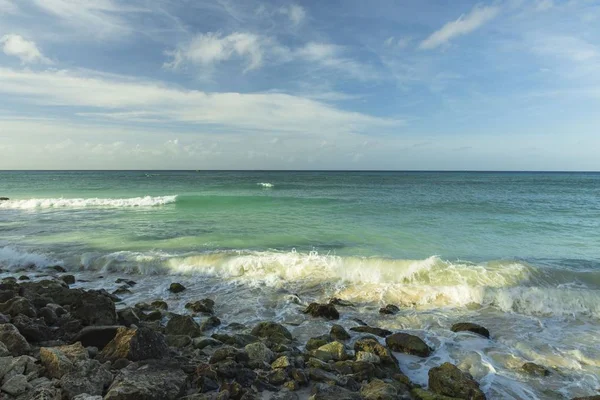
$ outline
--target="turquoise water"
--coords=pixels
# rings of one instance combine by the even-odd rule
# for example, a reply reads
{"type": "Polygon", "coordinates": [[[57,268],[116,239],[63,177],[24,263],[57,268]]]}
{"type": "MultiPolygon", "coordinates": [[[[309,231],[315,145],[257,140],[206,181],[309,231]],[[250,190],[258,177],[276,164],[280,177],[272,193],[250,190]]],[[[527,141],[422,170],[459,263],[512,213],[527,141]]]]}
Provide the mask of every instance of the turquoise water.
{"type": "MultiPolygon", "coordinates": [[[[344,172],[207,172],[197,171],[46,172],[0,171],[0,195],[12,199],[0,203],[0,266],[12,270],[35,264],[41,267],[57,263],[86,274],[137,274],[138,291],[124,302],[133,302],[149,295],[166,297],[165,285],[177,279],[190,287],[189,296],[208,293],[225,303],[222,313],[249,321],[270,317],[298,324],[295,334],[304,334],[296,303],[288,296],[299,295],[303,302],[336,296],[355,301],[357,315],[371,323],[395,329],[410,329],[424,337],[438,350],[436,363],[446,359],[466,366],[481,381],[492,398],[561,398],[592,394],[600,385],[600,341],[597,336],[600,314],[600,173],[344,172]],[[493,333],[494,341],[472,342],[448,332],[448,326],[465,317],[486,325],[493,333]],[[535,361],[557,371],[551,384],[525,376],[517,370],[521,361],[535,361]],[[400,316],[380,318],[376,307],[389,301],[404,307],[400,316]]],[[[405,359],[411,377],[426,384],[426,372],[433,362],[405,359]]],[[[175,309],[183,299],[170,299],[175,309]]]]}

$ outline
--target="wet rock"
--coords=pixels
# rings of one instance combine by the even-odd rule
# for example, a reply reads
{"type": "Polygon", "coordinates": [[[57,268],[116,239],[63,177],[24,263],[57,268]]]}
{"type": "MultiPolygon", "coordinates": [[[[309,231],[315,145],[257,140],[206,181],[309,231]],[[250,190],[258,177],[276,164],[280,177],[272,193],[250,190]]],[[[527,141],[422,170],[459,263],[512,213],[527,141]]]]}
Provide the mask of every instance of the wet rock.
{"type": "Polygon", "coordinates": [[[210,346],[216,347],[224,345],[222,344],[224,343],[220,341],[213,338],[199,337],[198,338],[194,338],[192,341],[193,347],[200,350],[210,346]]]}
{"type": "Polygon", "coordinates": [[[77,281],[76,280],[74,275],[63,275],[59,277],[62,281],[69,285],[73,284],[77,281]]]}
{"type": "Polygon", "coordinates": [[[54,265],[56,266],[49,266],[48,269],[51,269],[57,272],[62,273],[66,272],[66,269],[63,267],[59,265],[54,265]]]}
{"type": "Polygon", "coordinates": [[[361,396],[366,400],[393,400],[397,399],[397,389],[393,385],[378,379],[375,379],[370,382],[366,384],[361,387],[360,392],[361,396]]]}
{"type": "Polygon", "coordinates": [[[0,325],[0,339],[13,356],[18,356],[30,353],[30,346],[26,339],[20,334],[18,330],[15,326],[11,324],[6,323],[0,325]]]}
{"type": "Polygon", "coordinates": [[[283,368],[276,368],[268,374],[267,379],[270,384],[277,386],[279,386],[286,382],[289,378],[287,373],[285,369],[283,368]]]}
{"type": "Polygon", "coordinates": [[[140,319],[136,312],[135,312],[134,308],[129,307],[124,309],[117,311],[118,319],[120,324],[128,327],[132,325],[136,325],[136,326],[140,324],[140,319]]]}
{"type": "Polygon", "coordinates": [[[0,201],[8,201],[11,200],[7,197],[0,197],[0,201]]]}
{"type": "Polygon", "coordinates": [[[66,309],[59,305],[57,304],[49,303],[43,308],[48,308],[55,313],[58,318],[68,313],[68,312],[66,309]]]}
{"type": "Polygon", "coordinates": [[[434,393],[430,391],[419,388],[413,388],[410,393],[415,400],[458,400],[455,398],[449,397],[434,393]]]}
{"type": "Polygon", "coordinates": [[[74,340],[81,342],[84,347],[88,347],[91,346],[96,347],[99,349],[103,349],[107,344],[113,340],[116,335],[119,328],[122,328],[122,326],[116,325],[112,325],[108,326],[91,326],[83,328],[77,335],[74,340]]]}
{"type": "Polygon", "coordinates": [[[404,333],[396,333],[386,338],[386,345],[393,351],[424,357],[428,357],[431,353],[431,349],[422,339],[417,336],[404,333]]]}
{"type": "Polygon", "coordinates": [[[22,297],[15,297],[5,302],[0,304],[0,312],[14,317],[20,314],[22,314],[28,317],[35,318],[37,315],[35,308],[33,304],[29,299],[22,297]]]}
{"type": "Polygon", "coordinates": [[[279,369],[291,367],[293,363],[288,356],[282,356],[278,358],[270,365],[274,369],[279,369]]]}
{"type": "Polygon", "coordinates": [[[112,341],[105,346],[99,355],[99,359],[112,361],[123,358],[133,361],[140,361],[150,359],[158,359],[166,357],[169,351],[163,335],[150,329],[144,327],[136,328],[125,328],[123,327],[118,329],[116,335],[112,341]]]}
{"type": "Polygon", "coordinates": [[[28,383],[26,376],[22,375],[15,375],[9,379],[2,385],[1,390],[6,393],[12,396],[18,396],[24,393],[33,387],[28,383]]]}
{"type": "Polygon", "coordinates": [[[197,313],[214,314],[214,307],[215,303],[213,300],[206,298],[208,299],[204,299],[194,302],[190,302],[185,305],[185,308],[197,313]]]}
{"type": "Polygon", "coordinates": [[[340,341],[345,341],[350,339],[351,337],[344,328],[340,325],[334,324],[331,329],[330,331],[330,335],[332,339],[340,341]]]}
{"type": "Polygon", "coordinates": [[[10,352],[4,343],[0,341],[0,357],[5,357],[10,355],[10,352]]]}
{"type": "Polygon", "coordinates": [[[156,300],[151,303],[151,306],[155,308],[156,309],[165,311],[168,310],[168,304],[164,301],[160,300],[156,300]]]}
{"type": "Polygon", "coordinates": [[[130,285],[128,286],[133,286],[137,284],[135,281],[122,278],[118,278],[115,282],[115,283],[120,284],[124,283],[125,284],[130,285]]]}
{"type": "Polygon", "coordinates": [[[269,349],[263,342],[257,342],[246,345],[244,349],[247,353],[251,361],[254,361],[258,363],[269,364],[273,361],[275,355],[272,350],[269,349]]]}
{"type": "MultiPolygon", "coordinates": [[[[50,386],[42,387],[36,384],[33,381],[29,383],[35,388],[26,395],[25,399],[30,400],[62,400],[62,393],[61,389],[50,386]]],[[[95,400],[97,399],[75,398],[73,400],[95,400]]]]}
{"type": "Polygon", "coordinates": [[[107,368],[94,359],[76,362],[73,369],[69,372],[63,375],[60,381],[60,385],[67,397],[71,398],[82,394],[86,394],[95,396],[102,395],[105,390],[112,382],[113,376],[107,368]]]}
{"type": "Polygon", "coordinates": [[[358,352],[357,352],[355,357],[356,361],[361,362],[366,362],[374,364],[378,364],[382,363],[380,357],[373,353],[361,351],[360,351],[358,352]]]}
{"type": "Polygon", "coordinates": [[[354,307],[354,305],[352,302],[337,298],[332,298],[331,300],[330,298],[329,304],[345,307],[354,307]]]}
{"type": "Polygon", "coordinates": [[[293,339],[293,337],[289,330],[282,325],[272,322],[261,322],[252,329],[251,334],[256,337],[268,339],[271,343],[281,343],[285,344],[290,343],[293,339]]]}
{"type": "Polygon", "coordinates": [[[157,310],[154,310],[146,314],[142,314],[142,319],[144,319],[146,321],[160,321],[163,317],[163,315],[161,311],[157,310]]]}
{"type": "Polygon", "coordinates": [[[81,320],[84,325],[112,325],[116,323],[117,319],[115,307],[112,297],[105,291],[81,291],[81,295],[71,304],[71,314],[73,318],[81,320]]]}
{"type": "Polygon", "coordinates": [[[221,324],[221,323],[220,319],[215,316],[210,316],[207,320],[203,321],[201,325],[200,326],[201,331],[206,331],[215,328],[221,324]]]}
{"type": "Polygon", "coordinates": [[[28,276],[24,275],[21,276],[17,279],[21,281],[26,280],[30,280],[30,278],[28,276]]]}
{"type": "Polygon", "coordinates": [[[44,319],[33,319],[28,317],[24,315],[18,315],[12,319],[13,324],[25,338],[27,340],[32,343],[36,343],[45,341],[50,339],[51,335],[50,329],[47,326],[44,319]]]}
{"type": "Polygon", "coordinates": [[[185,316],[174,314],[168,322],[165,331],[166,334],[173,335],[185,335],[189,336],[193,338],[201,335],[201,331],[200,327],[196,322],[191,316],[185,316]]]}
{"type": "Polygon", "coordinates": [[[111,293],[114,295],[118,295],[119,296],[131,294],[133,293],[129,288],[128,286],[124,285],[120,287],[119,287],[111,293]]]}
{"type": "Polygon", "coordinates": [[[400,311],[399,307],[396,306],[391,304],[389,304],[384,307],[380,308],[379,312],[380,314],[391,315],[395,314],[400,311]]]}
{"type": "Polygon", "coordinates": [[[310,395],[309,400],[361,400],[360,394],[351,391],[342,387],[333,385],[325,384],[318,384],[313,388],[311,396],[310,395]]]}
{"type": "Polygon", "coordinates": [[[186,335],[167,335],[166,337],[166,341],[167,345],[171,347],[182,348],[186,347],[192,344],[192,338],[186,335]]]}
{"type": "Polygon", "coordinates": [[[537,376],[542,377],[550,375],[551,371],[546,368],[540,365],[530,362],[526,362],[528,363],[523,364],[522,369],[529,374],[533,376],[537,376]]]}
{"type": "Polygon", "coordinates": [[[245,363],[249,361],[249,356],[245,351],[237,349],[233,347],[226,346],[220,348],[215,351],[209,361],[210,364],[215,364],[225,360],[232,360],[239,363],[245,363]]]}
{"type": "Polygon", "coordinates": [[[457,332],[466,331],[472,332],[488,338],[490,337],[490,333],[489,332],[485,327],[472,323],[457,323],[452,326],[451,329],[453,332],[457,332]]]}
{"type": "Polygon", "coordinates": [[[360,326],[356,327],[353,327],[349,329],[352,331],[362,333],[367,333],[375,335],[384,338],[392,334],[392,332],[386,329],[379,328],[375,327],[365,326],[360,326]]]}
{"type": "Polygon", "coordinates": [[[187,289],[182,285],[179,283],[172,283],[169,287],[169,291],[173,293],[178,293],[182,292],[187,289]]]}
{"type": "Polygon", "coordinates": [[[104,399],[105,400],[173,400],[180,397],[184,392],[187,380],[187,376],[176,364],[152,362],[140,362],[132,364],[121,370],[110,387],[104,399]]]}
{"type": "Polygon", "coordinates": [[[485,400],[486,398],[484,394],[479,388],[478,382],[474,381],[470,374],[463,372],[451,363],[445,363],[440,366],[433,368],[429,371],[429,389],[435,393],[455,398],[473,400],[485,400]]]}
{"type": "Polygon", "coordinates": [[[335,341],[324,345],[313,351],[313,356],[326,362],[331,360],[336,361],[342,361],[348,359],[349,357],[345,347],[341,342],[335,341]]]}
{"type": "Polygon", "coordinates": [[[48,307],[42,307],[38,312],[38,316],[42,318],[45,322],[46,324],[50,326],[55,324],[58,320],[58,316],[56,313],[52,308],[48,307]]]}
{"type": "Polygon", "coordinates": [[[365,352],[374,354],[380,358],[382,364],[392,365],[397,366],[397,360],[392,354],[389,349],[379,343],[376,339],[372,338],[363,338],[356,341],[354,345],[354,349],[356,353],[361,352],[365,352]]]}
{"type": "Polygon", "coordinates": [[[307,342],[305,346],[306,350],[311,351],[316,349],[333,341],[333,338],[329,335],[321,335],[321,336],[310,338],[307,342]]]}
{"type": "Polygon", "coordinates": [[[60,379],[65,374],[73,370],[74,364],[78,361],[88,360],[88,355],[87,350],[82,346],[80,342],[67,346],[45,347],[40,348],[40,359],[42,364],[46,369],[50,377],[60,379]]]}
{"type": "Polygon", "coordinates": [[[304,313],[308,314],[314,317],[321,317],[330,320],[335,320],[339,319],[339,313],[333,304],[327,304],[311,303],[304,311],[304,313]]]}

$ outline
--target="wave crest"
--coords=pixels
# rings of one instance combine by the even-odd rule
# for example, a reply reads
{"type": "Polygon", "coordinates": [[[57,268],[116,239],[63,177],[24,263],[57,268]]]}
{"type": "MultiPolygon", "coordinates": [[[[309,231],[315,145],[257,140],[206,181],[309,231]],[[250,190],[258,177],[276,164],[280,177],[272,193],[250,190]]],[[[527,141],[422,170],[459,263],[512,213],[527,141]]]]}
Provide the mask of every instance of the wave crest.
{"type": "Polygon", "coordinates": [[[259,186],[265,188],[273,188],[274,186],[274,184],[267,182],[261,182],[256,184],[259,186]]]}
{"type": "Polygon", "coordinates": [[[126,198],[38,198],[19,200],[11,200],[0,202],[0,209],[12,209],[21,210],[36,209],[59,208],[100,208],[104,207],[111,208],[134,207],[151,207],[169,204],[176,202],[177,196],[158,196],[160,197],[144,196],[146,197],[126,198]]]}

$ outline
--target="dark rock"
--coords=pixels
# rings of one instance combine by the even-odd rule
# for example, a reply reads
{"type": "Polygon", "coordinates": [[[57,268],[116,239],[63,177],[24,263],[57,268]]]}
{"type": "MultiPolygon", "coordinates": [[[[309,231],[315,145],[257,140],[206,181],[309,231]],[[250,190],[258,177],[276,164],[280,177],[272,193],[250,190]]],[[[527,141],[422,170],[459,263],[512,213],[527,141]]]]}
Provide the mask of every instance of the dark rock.
{"type": "Polygon", "coordinates": [[[379,379],[375,379],[361,387],[360,392],[361,396],[366,400],[396,400],[398,395],[396,387],[379,379]]]}
{"type": "Polygon", "coordinates": [[[391,304],[389,304],[384,307],[380,308],[379,313],[384,314],[391,315],[395,314],[400,311],[399,307],[396,306],[391,304]]]}
{"type": "Polygon", "coordinates": [[[103,400],[173,400],[178,398],[184,393],[187,381],[187,375],[179,368],[177,364],[161,362],[136,362],[121,370],[110,387],[103,400]]]}
{"type": "Polygon", "coordinates": [[[333,304],[325,304],[311,303],[303,312],[309,314],[314,317],[322,317],[331,320],[335,320],[339,319],[339,313],[333,304]]]}
{"type": "Polygon", "coordinates": [[[361,400],[360,394],[351,391],[342,387],[333,385],[325,384],[318,384],[313,388],[312,393],[311,400],[361,400]]]}
{"type": "Polygon", "coordinates": [[[75,341],[80,341],[85,348],[91,346],[99,348],[97,349],[102,349],[110,342],[114,339],[116,335],[119,328],[122,328],[122,326],[114,325],[109,326],[92,326],[83,328],[78,334],[75,338],[75,341]]]}
{"type": "Polygon", "coordinates": [[[274,352],[270,349],[262,342],[257,342],[246,345],[244,348],[249,357],[250,361],[255,361],[259,366],[263,366],[272,362],[275,357],[274,352]]]}
{"type": "Polygon", "coordinates": [[[226,347],[228,346],[219,348],[215,351],[209,361],[210,364],[215,364],[225,360],[232,360],[241,363],[247,363],[250,359],[248,354],[246,351],[237,349],[233,347],[226,347]]]}
{"type": "Polygon", "coordinates": [[[275,369],[268,374],[267,377],[268,382],[276,386],[279,386],[283,384],[289,378],[287,373],[285,369],[275,369]]]}
{"type": "Polygon", "coordinates": [[[352,331],[362,333],[367,333],[375,335],[384,338],[392,334],[392,332],[386,329],[379,328],[375,327],[365,326],[360,326],[356,327],[353,327],[349,329],[352,331]]]}
{"type": "Polygon", "coordinates": [[[376,339],[372,338],[361,338],[355,342],[354,347],[355,352],[357,353],[361,351],[371,353],[377,355],[380,359],[383,364],[397,366],[398,362],[389,349],[379,343],[376,339]]]}
{"type": "Polygon", "coordinates": [[[210,346],[216,347],[224,345],[222,344],[224,343],[220,341],[213,338],[211,338],[200,337],[192,340],[194,348],[199,349],[203,349],[210,346]]]}
{"type": "Polygon", "coordinates": [[[56,271],[60,273],[62,273],[67,272],[65,268],[59,265],[54,265],[56,266],[49,266],[48,269],[51,269],[56,271]]]}
{"type": "Polygon", "coordinates": [[[132,325],[136,325],[136,326],[140,324],[140,319],[134,309],[130,307],[117,311],[119,323],[123,325],[128,327],[132,325]]]}
{"type": "Polygon", "coordinates": [[[327,334],[315,337],[309,339],[306,344],[305,347],[306,350],[311,351],[316,349],[324,345],[333,341],[334,340],[331,335],[327,334]]]}
{"type": "Polygon", "coordinates": [[[28,276],[24,275],[20,276],[18,279],[21,281],[26,280],[30,280],[30,278],[28,276]]]}
{"type": "Polygon", "coordinates": [[[460,399],[475,400],[486,400],[484,393],[480,390],[478,383],[474,381],[470,374],[463,372],[451,363],[445,363],[440,366],[433,368],[429,371],[429,389],[435,393],[460,399]]]}
{"type": "Polygon", "coordinates": [[[87,394],[93,396],[97,396],[102,395],[105,390],[111,383],[113,379],[113,375],[109,372],[107,368],[94,359],[76,362],[73,369],[62,376],[60,380],[60,385],[68,399],[81,394],[87,394]]]}
{"type": "Polygon", "coordinates": [[[60,305],[56,304],[48,303],[50,304],[46,304],[45,308],[46,307],[52,310],[56,315],[56,316],[60,318],[62,316],[68,313],[68,311],[60,305]]]}
{"type": "Polygon", "coordinates": [[[2,342],[10,352],[14,356],[18,356],[26,354],[30,352],[30,346],[26,339],[21,335],[16,327],[11,324],[7,323],[0,325],[0,342],[2,342]]]}
{"type": "Polygon", "coordinates": [[[163,317],[163,315],[161,311],[157,310],[153,310],[147,314],[142,314],[142,319],[144,319],[146,321],[160,321],[163,317]]]}
{"type": "Polygon", "coordinates": [[[117,317],[114,303],[111,297],[104,291],[81,291],[80,297],[70,305],[71,307],[71,313],[74,318],[81,320],[84,325],[112,325],[116,323],[117,317]]]}
{"type": "Polygon", "coordinates": [[[3,384],[1,388],[2,392],[3,392],[15,397],[23,394],[33,387],[27,382],[27,378],[22,374],[18,374],[11,377],[7,379],[5,378],[3,384]]]}
{"type": "Polygon", "coordinates": [[[135,328],[125,328],[123,327],[118,329],[116,335],[113,340],[104,347],[98,357],[102,360],[113,361],[121,358],[125,358],[132,361],[140,361],[150,359],[158,359],[166,357],[169,351],[163,335],[145,327],[135,328]]]}
{"type": "Polygon", "coordinates": [[[48,307],[42,307],[38,312],[38,316],[42,318],[48,326],[54,325],[58,320],[58,317],[56,313],[52,308],[48,307]]]}
{"type": "Polygon", "coordinates": [[[169,287],[169,291],[173,293],[179,293],[187,289],[182,285],[179,283],[172,283],[169,287]]]}
{"type": "Polygon", "coordinates": [[[424,357],[428,357],[431,353],[431,349],[420,337],[404,333],[396,333],[386,338],[386,345],[393,351],[424,357]]]}
{"type": "Polygon", "coordinates": [[[530,362],[526,362],[528,363],[523,364],[522,369],[530,375],[542,377],[550,375],[551,371],[546,368],[540,365],[530,362]]]}
{"type": "Polygon", "coordinates": [[[0,313],[0,324],[6,324],[10,323],[10,318],[5,315],[0,313]]]}
{"type": "Polygon", "coordinates": [[[135,281],[122,278],[119,278],[114,282],[118,284],[124,283],[130,286],[133,286],[137,284],[135,281]]]}
{"type": "Polygon", "coordinates": [[[0,201],[6,201],[11,200],[7,197],[0,197],[0,201]]]}
{"type": "Polygon", "coordinates": [[[214,308],[215,302],[210,299],[203,299],[201,300],[187,303],[184,307],[198,313],[213,314],[214,312],[214,308]]]}
{"type": "Polygon", "coordinates": [[[35,318],[37,315],[34,305],[29,299],[22,297],[15,297],[5,302],[0,304],[0,312],[10,315],[14,317],[20,314],[33,318],[35,318]]]}
{"type": "Polygon", "coordinates": [[[168,322],[166,326],[165,333],[171,335],[185,335],[189,336],[193,338],[201,335],[201,331],[200,327],[196,322],[191,316],[185,316],[174,314],[168,322]]]}
{"type": "Polygon", "coordinates": [[[351,337],[344,328],[340,325],[334,324],[331,329],[330,331],[330,335],[334,340],[338,340],[342,341],[349,340],[351,337]]]}
{"type": "Polygon", "coordinates": [[[61,280],[69,285],[73,284],[77,281],[76,280],[74,275],[63,275],[59,277],[61,280]]]}
{"type": "Polygon", "coordinates": [[[131,294],[133,293],[129,288],[129,286],[124,285],[120,287],[119,287],[111,293],[114,295],[120,296],[125,295],[131,294]]]}
{"type": "Polygon", "coordinates": [[[167,345],[171,347],[182,348],[186,347],[192,344],[192,340],[191,337],[184,335],[167,335],[166,337],[166,341],[167,345]]]}
{"type": "Polygon", "coordinates": [[[168,310],[168,304],[164,301],[160,300],[156,300],[151,303],[151,306],[155,308],[156,309],[165,311],[168,310]]]}
{"type": "Polygon", "coordinates": [[[286,344],[291,342],[293,339],[293,337],[289,330],[282,325],[272,322],[261,322],[252,329],[251,334],[257,337],[267,339],[273,343],[282,343],[286,344]]]}
{"type": "Polygon", "coordinates": [[[207,320],[203,321],[203,322],[200,327],[201,331],[206,331],[214,328],[220,325],[221,323],[220,319],[215,316],[210,316],[207,320]]]}
{"type": "Polygon", "coordinates": [[[45,323],[44,319],[33,319],[21,314],[12,319],[13,324],[19,331],[29,342],[36,343],[45,341],[50,339],[52,334],[50,330],[45,323]]]}
{"type": "Polygon", "coordinates": [[[344,307],[354,307],[354,304],[351,302],[337,298],[332,298],[331,300],[330,298],[329,304],[336,305],[344,307]]]}
{"type": "Polygon", "coordinates": [[[489,332],[486,328],[476,324],[472,323],[457,323],[452,326],[451,329],[453,332],[457,332],[466,331],[472,332],[488,338],[490,337],[490,333],[489,332]]]}
{"type": "Polygon", "coordinates": [[[130,360],[123,358],[119,359],[118,359],[113,362],[112,361],[111,368],[114,370],[120,370],[126,367],[132,363],[130,360]]]}

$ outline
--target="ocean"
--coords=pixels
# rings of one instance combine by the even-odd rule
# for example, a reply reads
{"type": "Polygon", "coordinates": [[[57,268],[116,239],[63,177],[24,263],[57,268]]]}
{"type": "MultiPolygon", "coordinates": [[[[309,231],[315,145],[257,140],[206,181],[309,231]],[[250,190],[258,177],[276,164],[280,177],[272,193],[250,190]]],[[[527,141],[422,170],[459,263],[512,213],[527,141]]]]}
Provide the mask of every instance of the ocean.
{"type": "Polygon", "coordinates": [[[330,324],[324,321],[320,331],[303,323],[302,305],[335,297],[353,302],[355,307],[341,309],[343,326],[355,326],[354,317],[379,327],[421,335],[436,352],[428,359],[398,354],[403,371],[415,382],[427,384],[427,370],[448,360],[470,371],[491,399],[562,399],[598,393],[600,380],[600,173],[454,172],[125,171],[0,171],[0,196],[11,200],[0,202],[0,266],[4,276],[58,264],[91,280],[75,284],[80,287],[116,289],[115,278],[126,276],[138,282],[132,294],[123,296],[124,305],[152,298],[164,298],[175,312],[191,299],[210,297],[216,301],[220,319],[250,324],[269,318],[288,324],[296,337],[305,339],[328,332],[330,324]],[[450,332],[451,324],[464,321],[477,322],[490,330],[492,340],[450,332]],[[519,368],[530,360],[553,370],[551,378],[530,377],[519,368]],[[401,306],[400,314],[380,316],[378,308],[389,303],[401,306]],[[181,282],[189,289],[177,296],[166,291],[171,282],[181,282]]]}

